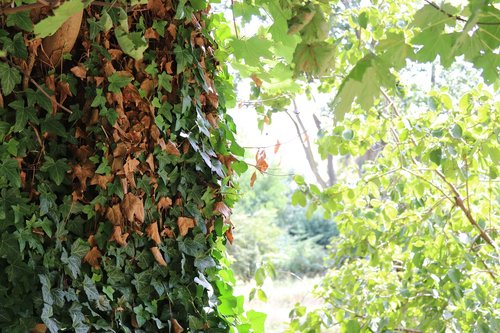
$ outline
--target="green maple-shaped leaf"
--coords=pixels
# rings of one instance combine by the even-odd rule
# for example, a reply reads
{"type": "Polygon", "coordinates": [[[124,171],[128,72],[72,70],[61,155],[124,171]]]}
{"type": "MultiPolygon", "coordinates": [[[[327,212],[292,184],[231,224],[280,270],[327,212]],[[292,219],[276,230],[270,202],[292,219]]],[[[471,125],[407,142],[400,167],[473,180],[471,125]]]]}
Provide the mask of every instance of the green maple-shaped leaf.
{"type": "Polygon", "coordinates": [[[273,55],[270,49],[273,43],[266,39],[260,38],[255,36],[245,40],[237,39],[231,40],[231,45],[233,48],[235,57],[238,59],[243,59],[247,65],[257,67],[261,66],[261,58],[271,59],[273,55]]]}
{"type": "Polygon", "coordinates": [[[336,121],[341,121],[345,115],[351,108],[353,102],[356,101],[363,109],[368,110],[373,104],[375,98],[380,95],[380,91],[381,87],[392,87],[395,83],[394,77],[390,70],[389,66],[380,58],[371,54],[366,56],[358,62],[341,84],[333,103],[335,108],[335,117],[336,121]]]}
{"type": "Polygon", "coordinates": [[[334,68],[336,51],[335,46],[331,45],[330,43],[324,42],[306,43],[302,42],[297,47],[294,54],[295,73],[301,73],[303,72],[315,76],[321,76],[334,68]]]}
{"type": "Polygon", "coordinates": [[[412,58],[414,54],[413,48],[405,42],[405,38],[403,33],[388,33],[386,39],[380,41],[376,49],[381,52],[381,58],[387,63],[396,69],[400,69],[406,66],[406,59],[412,58]]]}

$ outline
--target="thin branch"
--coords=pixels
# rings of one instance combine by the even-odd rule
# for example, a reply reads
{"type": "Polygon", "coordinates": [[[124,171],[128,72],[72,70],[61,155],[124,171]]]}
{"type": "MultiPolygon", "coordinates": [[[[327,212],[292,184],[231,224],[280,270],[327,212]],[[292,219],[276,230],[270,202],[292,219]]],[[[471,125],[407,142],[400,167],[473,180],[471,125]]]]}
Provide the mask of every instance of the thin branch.
{"type": "Polygon", "coordinates": [[[492,246],[495,251],[498,251],[498,247],[488,234],[482,229],[472,215],[470,210],[466,207],[462,198],[456,187],[451,183],[448,180],[439,170],[435,169],[435,173],[449,186],[455,197],[455,202],[458,207],[463,211],[468,220],[479,232],[481,237],[487,243],[492,246]]]}
{"type": "MultiPolygon", "coordinates": [[[[450,18],[463,22],[468,22],[468,19],[465,18],[458,15],[454,15],[447,12],[443,9],[433,2],[429,0],[424,0],[425,2],[437,10],[441,12],[450,18]]],[[[476,22],[477,25],[500,25],[500,22],[484,22],[478,21],[480,22],[476,22]]]]}
{"type": "Polygon", "coordinates": [[[238,30],[235,16],[234,7],[234,0],[231,0],[231,5],[232,17],[235,33],[236,39],[239,39],[238,32],[238,30]]]}
{"type": "Polygon", "coordinates": [[[69,109],[58,102],[55,98],[53,100],[52,97],[54,96],[51,96],[34,80],[30,77],[30,82],[34,84],[38,90],[42,92],[49,100],[54,101],[56,105],[60,107],[63,110],[70,114],[74,113],[69,109]]]}

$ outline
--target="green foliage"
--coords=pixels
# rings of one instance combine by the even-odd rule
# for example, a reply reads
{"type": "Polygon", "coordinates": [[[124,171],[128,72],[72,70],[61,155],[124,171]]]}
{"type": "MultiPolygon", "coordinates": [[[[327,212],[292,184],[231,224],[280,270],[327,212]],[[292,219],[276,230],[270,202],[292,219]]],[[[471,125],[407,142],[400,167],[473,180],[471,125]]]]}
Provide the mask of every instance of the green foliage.
{"type": "Polygon", "coordinates": [[[348,153],[355,154],[362,143],[372,144],[376,141],[384,141],[386,145],[376,162],[364,168],[362,177],[354,186],[340,183],[320,193],[306,188],[309,204],[322,207],[333,215],[341,236],[334,239],[331,253],[332,267],[317,292],[324,300],[328,310],[307,314],[294,314],[290,332],[307,331],[311,328],[329,327],[337,321],[345,331],[382,331],[408,329],[426,332],[449,330],[459,332],[479,327],[492,332],[499,329],[498,285],[498,225],[500,188],[497,184],[497,168],[500,143],[497,139],[499,126],[498,107],[488,89],[480,85],[462,96],[451,96],[444,91],[432,91],[433,108],[410,113],[403,109],[396,110],[403,104],[391,105],[381,109],[357,110],[322,140],[323,148],[337,155],[341,144],[348,153]],[[339,140],[347,127],[356,134],[348,142],[339,140]],[[485,290],[494,291],[486,297],[485,290]]]}

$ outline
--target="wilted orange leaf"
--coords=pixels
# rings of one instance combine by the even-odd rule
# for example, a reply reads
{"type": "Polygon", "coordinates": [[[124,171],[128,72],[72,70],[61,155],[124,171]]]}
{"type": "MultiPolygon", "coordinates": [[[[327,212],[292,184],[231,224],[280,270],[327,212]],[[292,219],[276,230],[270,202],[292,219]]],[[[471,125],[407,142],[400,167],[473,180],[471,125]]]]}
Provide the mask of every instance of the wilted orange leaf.
{"type": "Polygon", "coordinates": [[[172,326],[174,331],[174,333],[182,333],[184,330],[180,324],[178,323],[176,319],[171,319],[172,326]]]}
{"type": "Polygon", "coordinates": [[[151,28],[147,28],[144,34],[144,38],[149,39],[154,39],[158,40],[159,39],[159,35],[154,29],[150,27],[151,28]]]}
{"type": "Polygon", "coordinates": [[[126,217],[129,222],[134,222],[135,219],[142,223],[144,222],[144,207],[142,199],[138,197],[131,193],[127,193],[122,204],[126,217]]]}
{"type": "Polygon", "coordinates": [[[107,189],[107,185],[112,182],[113,178],[114,180],[114,176],[113,174],[107,175],[103,175],[95,174],[91,180],[90,183],[90,185],[97,185],[103,189],[107,189]]]}
{"type": "Polygon", "coordinates": [[[266,155],[265,150],[263,150],[259,149],[256,154],[256,165],[257,169],[261,172],[265,172],[268,168],[268,164],[266,161],[266,155]]]}
{"type": "Polygon", "coordinates": [[[160,235],[158,230],[158,226],[157,222],[153,222],[155,223],[151,223],[146,229],[146,233],[158,246],[161,242],[160,235]]]}
{"type": "Polygon", "coordinates": [[[120,226],[116,226],[113,228],[113,232],[110,238],[110,241],[114,241],[121,246],[126,246],[127,244],[126,239],[127,239],[129,234],[128,233],[122,234],[122,229],[120,226]]]}
{"type": "Polygon", "coordinates": [[[175,238],[175,234],[174,233],[170,228],[166,227],[161,231],[160,235],[163,237],[174,238],[175,238]]]}
{"type": "Polygon", "coordinates": [[[251,78],[257,87],[259,88],[261,87],[263,82],[262,81],[261,79],[257,77],[257,76],[255,73],[251,75],[251,78]]]}
{"type": "Polygon", "coordinates": [[[106,214],[106,218],[115,226],[122,226],[124,221],[124,220],[123,216],[121,212],[120,205],[116,204],[111,207],[108,208],[106,214]]]}
{"type": "Polygon", "coordinates": [[[77,65],[79,66],[74,66],[74,67],[70,69],[73,74],[77,77],[83,80],[84,79],[86,78],[87,71],[83,65],[77,65]]]}
{"type": "Polygon", "coordinates": [[[172,199],[168,197],[162,197],[158,202],[157,206],[158,210],[167,209],[171,207],[172,205],[172,199]]]}
{"type": "Polygon", "coordinates": [[[98,268],[99,266],[99,261],[102,256],[102,255],[97,246],[95,246],[90,250],[89,250],[83,259],[83,262],[85,262],[89,264],[94,268],[98,268]]]}
{"type": "Polygon", "coordinates": [[[218,202],[216,202],[214,206],[214,210],[215,212],[219,212],[222,215],[227,219],[231,216],[231,210],[224,202],[220,201],[218,202]]]}
{"type": "Polygon", "coordinates": [[[174,143],[173,143],[169,140],[166,144],[164,148],[162,146],[163,150],[164,150],[168,153],[176,156],[180,156],[180,153],[178,149],[175,145],[174,143]]]}
{"type": "Polygon", "coordinates": [[[274,147],[274,154],[275,154],[279,151],[281,144],[281,143],[278,139],[277,142],[274,147]]]}
{"type": "Polygon", "coordinates": [[[216,110],[218,107],[218,96],[217,94],[213,92],[209,92],[207,96],[209,102],[216,110]]]}
{"type": "Polygon", "coordinates": [[[47,330],[47,328],[45,324],[41,323],[37,324],[30,330],[30,333],[45,333],[47,330]]]}
{"type": "Polygon", "coordinates": [[[250,187],[253,188],[255,182],[257,177],[256,172],[254,172],[251,177],[250,182],[250,187]]]}
{"type": "Polygon", "coordinates": [[[231,244],[232,244],[234,240],[234,235],[233,237],[232,231],[233,227],[230,227],[227,231],[226,229],[225,235],[227,239],[230,243],[231,244]]]}
{"type": "Polygon", "coordinates": [[[72,173],[73,179],[77,177],[80,182],[82,191],[85,191],[86,187],[86,182],[88,178],[92,178],[94,175],[94,165],[91,163],[86,163],[83,165],[79,165],[79,164],[72,166],[72,173]]]}
{"type": "Polygon", "coordinates": [[[163,256],[160,251],[158,247],[154,246],[155,247],[151,247],[150,249],[155,259],[160,266],[167,266],[167,264],[163,257],[163,256]]]}
{"type": "Polygon", "coordinates": [[[124,166],[123,165],[123,170],[127,179],[132,187],[133,188],[137,187],[136,186],[134,174],[137,169],[138,165],[139,167],[140,162],[136,159],[127,158],[127,160],[124,166]]]}
{"type": "Polygon", "coordinates": [[[177,221],[178,226],[179,228],[179,232],[181,236],[185,236],[192,227],[193,229],[196,224],[196,222],[193,218],[185,217],[179,217],[177,221]]]}

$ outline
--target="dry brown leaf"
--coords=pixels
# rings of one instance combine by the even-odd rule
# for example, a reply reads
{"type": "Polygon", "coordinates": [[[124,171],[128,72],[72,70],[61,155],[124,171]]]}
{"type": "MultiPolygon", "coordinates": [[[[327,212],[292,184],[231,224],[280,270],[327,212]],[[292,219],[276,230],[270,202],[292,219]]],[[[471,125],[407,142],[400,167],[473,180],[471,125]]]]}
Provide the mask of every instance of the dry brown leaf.
{"type": "Polygon", "coordinates": [[[99,261],[102,256],[102,255],[97,246],[95,246],[90,250],[89,250],[83,259],[83,262],[85,262],[89,264],[94,268],[99,268],[99,261]]]}
{"type": "Polygon", "coordinates": [[[175,238],[175,235],[171,228],[165,227],[161,232],[160,234],[162,237],[175,238]]]}
{"type": "Polygon", "coordinates": [[[252,189],[256,180],[257,176],[256,172],[254,172],[251,177],[250,182],[250,186],[252,189]]]}
{"type": "Polygon", "coordinates": [[[265,115],[264,118],[264,123],[268,125],[269,125],[271,121],[270,120],[269,116],[265,115]]]}
{"type": "Polygon", "coordinates": [[[196,222],[193,218],[185,217],[178,217],[177,222],[177,224],[179,228],[179,232],[181,236],[186,236],[190,229],[194,228],[196,224],[196,222]]]}
{"type": "Polygon", "coordinates": [[[131,193],[127,193],[122,204],[122,207],[125,213],[126,217],[129,222],[134,222],[136,218],[139,222],[144,223],[144,207],[142,199],[138,197],[131,193]]]}
{"type": "Polygon", "coordinates": [[[107,185],[111,183],[113,181],[114,177],[114,175],[113,174],[107,175],[103,175],[95,174],[93,178],[91,179],[90,184],[91,185],[97,185],[103,189],[107,190],[107,185]]]}
{"type": "Polygon", "coordinates": [[[92,246],[92,247],[97,245],[96,241],[95,240],[95,236],[92,234],[89,236],[87,241],[90,246],[92,246]]]}
{"type": "Polygon", "coordinates": [[[265,150],[259,149],[256,154],[256,168],[261,172],[265,172],[268,168],[268,164],[266,161],[266,154],[265,150]]]}
{"type": "MultiPolygon", "coordinates": [[[[149,79],[144,79],[141,84],[140,87],[145,93],[147,97],[150,97],[154,91],[154,84],[153,80],[149,79]]],[[[150,126],[144,125],[146,128],[150,126]]]]}
{"type": "Polygon", "coordinates": [[[102,82],[103,84],[104,78],[104,77],[99,76],[95,76],[94,79],[97,87],[101,86],[102,82]]]}
{"type": "Polygon", "coordinates": [[[175,24],[171,23],[170,24],[167,29],[167,30],[174,40],[176,38],[177,30],[177,28],[175,24]]]}
{"type": "Polygon", "coordinates": [[[144,34],[144,38],[149,39],[154,39],[158,40],[160,36],[159,36],[158,32],[157,32],[151,27],[149,28],[147,28],[144,34]]]}
{"type": "Polygon", "coordinates": [[[176,319],[171,319],[172,326],[174,331],[174,333],[182,333],[184,330],[182,326],[178,323],[176,319]]]}
{"type": "Polygon", "coordinates": [[[123,167],[123,170],[127,179],[132,187],[135,188],[136,186],[134,174],[138,167],[140,163],[137,159],[132,159],[129,157],[123,167]]]}
{"type": "Polygon", "coordinates": [[[129,235],[128,233],[122,234],[122,230],[121,226],[114,226],[112,235],[111,236],[109,240],[112,241],[116,241],[116,243],[123,247],[127,245],[127,243],[126,241],[129,235]]]}
{"type": "Polygon", "coordinates": [[[168,153],[172,155],[178,156],[178,157],[180,156],[180,152],[173,142],[172,142],[169,140],[166,144],[164,150],[168,153]]]}
{"type": "Polygon", "coordinates": [[[218,96],[217,94],[213,92],[209,92],[207,96],[207,98],[210,104],[216,109],[218,108],[218,96]]]}
{"type": "Polygon", "coordinates": [[[82,80],[83,80],[86,78],[87,72],[86,68],[82,65],[80,64],[77,66],[75,66],[70,69],[70,70],[74,75],[82,80]]]}
{"type": "Polygon", "coordinates": [[[234,239],[234,237],[232,231],[233,227],[230,227],[230,228],[226,230],[225,235],[227,239],[230,243],[231,244],[233,243],[234,239]]]}
{"type": "Polygon", "coordinates": [[[58,82],[57,83],[57,90],[59,93],[59,102],[60,104],[64,104],[64,102],[68,96],[73,96],[69,87],[69,83],[68,82],[60,81],[58,82]]]}
{"type": "Polygon", "coordinates": [[[150,168],[150,169],[153,173],[155,171],[155,167],[154,158],[153,154],[150,153],[146,159],[146,162],[150,168]]]}
{"type": "MultiPolygon", "coordinates": [[[[54,74],[53,74],[46,76],[45,81],[47,88],[54,92],[56,91],[55,78],[54,74]]],[[[55,114],[57,111],[58,106],[57,103],[56,97],[55,95],[51,95],[50,98],[52,106],[52,114],[55,114]]]]}
{"type": "Polygon", "coordinates": [[[106,214],[106,218],[115,226],[123,226],[124,224],[124,220],[123,216],[121,212],[120,204],[116,204],[111,207],[108,207],[106,214]]]}
{"type": "Polygon", "coordinates": [[[45,324],[41,323],[37,324],[30,330],[30,333],[45,333],[47,330],[47,328],[45,324]]]}
{"type": "Polygon", "coordinates": [[[231,215],[231,210],[224,202],[220,201],[218,202],[216,202],[214,206],[214,211],[219,213],[225,217],[225,219],[229,219],[231,215]]]}
{"type": "Polygon", "coordinates": [[[158,246],[161,242],[160,235],[158,229],[158,223],[156,222],[152,223],[146,228],[146,233],[158,246]]]}
{"type": "Polygon", "coordinates": [[[86,191],[86,183],[87,179],[92,178],[94,175],[94,167],[93,163],[89,162],[82,165],[79,164],[72,166],[72,173],[73,179],[78,177],[79,183],[80,181],[82,191],[86,191]]]}
{"type": "Polygon", "coordinates": [[[112,60],[120,60],[121,56],[123,55],[123,51],[119,49],[110,49],[106,51],[108,51],[110,55],[112,60]]]}
{"type": "Polygon", "coordinates": [[[155,247],[151,247],[150,249],[157,263],[161,266],[167,266],[167,264],[163,257],[163,256],[158,247],[154,246],[155,247]]]}
{"type": "Polygon", "coordinates": [[[157,207],[159,211],[163,209],[167,209],[171,207],[172,205],[172,199],[169,197],[161,197],[157,204],[157,207]]]}
{"type": "Polygon", "coordinates": [[[148,9],[158,17],[161,18],[165,18],[169,9],[169,7],[164,4],[161,0],[148,0],[147,5],[147,9],[148,9]]]}
{"type": "Polygon", "coordinates": [[[251,78],[257,87],[259,88],[261,87],[263,82],[262,81],[261,79],[257,77],[257,76],[255,73],[251,75],[251,78]]]}
{"type": "Polygon", "coordinates": [[[103,68],[105,76],[108,77],[115,73],[116,71],[116,70],[110,61],[105,61],[103,65],[103,68]]]}
{"type": "Polygon", "coordinates": [[[218,128],[218,124],[217,119],[212,113],[208,113],[207,112],[206,117],[211,126],[217,129],[218,128]]]}
{"type": "Polygon", "coordinates": [[[166,69],[167,74],[171,75],[174,74],[172,67],[173,65],[173,61],[168,61],[170,62],[167,62],[165,66],[165,71],[166,69]]]}
{"type": "Polygon", "coordinates": [[[279,151],[281,144],[281,143],[278,139],[277,142],[274,147],[274,154],[275,154],[279,151]]]}

